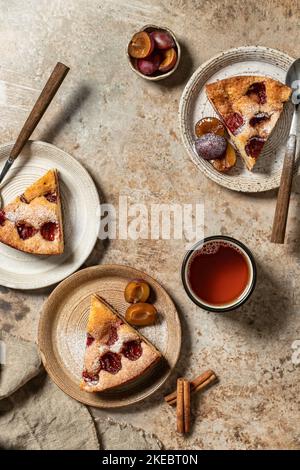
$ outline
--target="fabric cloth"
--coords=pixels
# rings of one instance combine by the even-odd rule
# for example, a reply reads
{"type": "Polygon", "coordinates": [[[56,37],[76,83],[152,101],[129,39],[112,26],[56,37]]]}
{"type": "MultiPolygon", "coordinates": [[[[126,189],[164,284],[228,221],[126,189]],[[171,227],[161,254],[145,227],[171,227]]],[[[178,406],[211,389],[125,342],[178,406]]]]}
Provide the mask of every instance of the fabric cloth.
{"type": "Polygon", "coordinates": [[[150,433],[146,433],[144,430],[125,423],[121,424],[116,422],[109,418],[105,420],[96,417],[95,422],[103,447],[107,450],[159,450],[163,448],[163,446],[156,436],[150,433]]]}
{"type": "Polygon", "coordinates": [[[3,355],[6,363],[1,365],[0,380],[0,448],[7,449],[50,450],[71,449],[96,450],[100,448],[95,427],[93,420],[85,406],[67,396],[51,381],[41,367],[41,362],[36,345],[11,335],[6,334],[1,337],[7,351],[3,355]]]}
{"type": "Polygon", "coordinates": [[[1,333],[1,353],[0,386],[0,400],[9,396],[38,374],[41,370],[41,360],[35,343],[30,342],[6,333],[1,333]]]}

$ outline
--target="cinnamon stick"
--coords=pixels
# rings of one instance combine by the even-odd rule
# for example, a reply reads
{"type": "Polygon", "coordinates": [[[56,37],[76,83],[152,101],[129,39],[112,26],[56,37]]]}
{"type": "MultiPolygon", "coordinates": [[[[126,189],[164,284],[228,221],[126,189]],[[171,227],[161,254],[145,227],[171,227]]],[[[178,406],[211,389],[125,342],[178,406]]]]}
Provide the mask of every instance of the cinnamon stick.
{"type": "Polygon", "coordinates": [[[184,432],[184,393],[183,380],[184,379],[180,378],[177,381],[177,432],[183,434],[184,432]]]}
{"type": "Polygon", "coordinates": [[[184,405],[184,432],[186,433],[190,432],[190,410],[191,412],[190,405],[190,383],[185,378],[183,381],[183,395],[184,401],[183,399],[184,405]]]}
{"type": "MultiPolygon", "coordinates": [[[[203,373],[190,382],[190,393],[194,393],[202,390],[208,386],[216,381],[217,381],[217,377],[213,370],[208,370],[203,373]]],[[[164,397],[165,401],[171,406],[175,406],[177,401],[177,395],[176,391],[174,391],[164,397]]]]}

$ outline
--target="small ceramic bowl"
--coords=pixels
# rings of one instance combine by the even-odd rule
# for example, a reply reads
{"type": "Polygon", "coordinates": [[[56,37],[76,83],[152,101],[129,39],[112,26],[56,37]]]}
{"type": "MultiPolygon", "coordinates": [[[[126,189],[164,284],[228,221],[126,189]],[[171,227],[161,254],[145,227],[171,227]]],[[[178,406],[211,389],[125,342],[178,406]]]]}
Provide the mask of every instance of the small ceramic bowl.
{"type": "Polygon", "coordinates": [[[177,53],[177,59],[176,63],[172,69],[167,72],[163,73],[158,73],[154,75],[150,76],[142,74],[137,68],[136,64],[137,60],[131,57],[128,52],[128,47],[126,50],[128,61],[131,68],[134,72],[144,79],[151,81],[158,81],[166,78],[173,74],[177,68],[180,60],[181,55],[181,51],[180,46],[174,34],[171,30],[166,27],[161,27],[153,25],[148,24],[141,28],[140,31],[153,32],[151,31],[157,30],[166,31],[173,39],[176,47],[177,53]]]}
{"type": "Polygon", "coordinates": [[[187,294],[194,303],[206,311],[217,312],[225,312],[233,310],[239,307],[247,301],[253,292],[255,287],[257,274],[256,273],[256,266],[254,258],[250,250],[241,242],[231,237],[215,235],[215,236],[207,237],[195,244],[185,255],[182,263],[181,276],[183,285],[187,294]],[[243,255],[247,263],[249,271],[249,280],[244,290],[241,295],[230,303],[220,305],[208,304],[197,296],[193,291],[189,283],[188,274],[191,261],[195,251],[202,249],[205,244],[213,241],[226,243],[227,245],[231,245],[240,251],[243,255]]]}

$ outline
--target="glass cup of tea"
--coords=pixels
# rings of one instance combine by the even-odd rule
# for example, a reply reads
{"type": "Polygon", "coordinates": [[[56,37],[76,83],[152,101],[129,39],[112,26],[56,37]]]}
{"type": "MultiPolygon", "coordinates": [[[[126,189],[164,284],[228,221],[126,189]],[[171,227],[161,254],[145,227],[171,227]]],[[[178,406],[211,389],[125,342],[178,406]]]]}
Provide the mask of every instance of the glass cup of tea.
{"type": "Polygon", "coordinates": [[[186,254],[183,260],[181,274],[184,287],[188,295],[194,303],[206,310],[214,312],[224,312],[236,309],[248,300],[255,287],[256,279],[256,267],[254,258],[251,252],[244,244],[239,241],[227,236],[210,236],[196,243],[186,254]]]}

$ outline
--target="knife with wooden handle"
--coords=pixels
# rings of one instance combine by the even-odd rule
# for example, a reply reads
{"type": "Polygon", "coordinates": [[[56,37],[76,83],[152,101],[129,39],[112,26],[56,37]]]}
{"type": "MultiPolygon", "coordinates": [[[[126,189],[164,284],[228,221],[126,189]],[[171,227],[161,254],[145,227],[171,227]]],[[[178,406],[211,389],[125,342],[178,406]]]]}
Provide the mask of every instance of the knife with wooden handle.
{"type": "Polygon", "coordinates": [[[59,62],[58,62],[52,72],[39,97],[38,98],[31,111],[19,134],[7,160],[0,174],[0,184],[1,182],[20,153],[36,127],[59,88],[70,69],[65,65],[59,62]]]}

